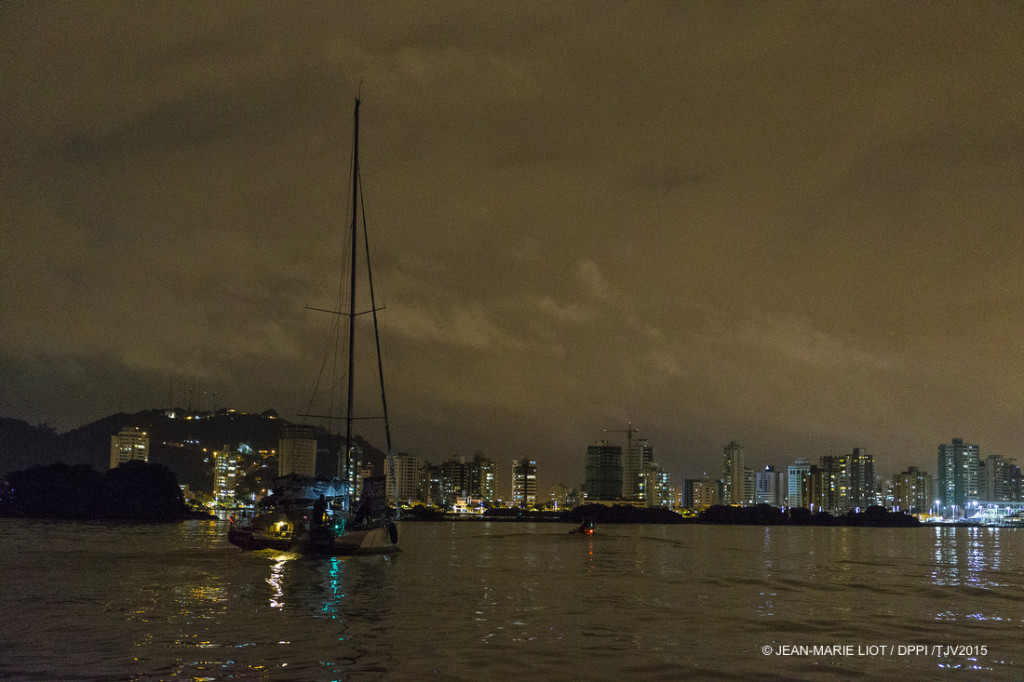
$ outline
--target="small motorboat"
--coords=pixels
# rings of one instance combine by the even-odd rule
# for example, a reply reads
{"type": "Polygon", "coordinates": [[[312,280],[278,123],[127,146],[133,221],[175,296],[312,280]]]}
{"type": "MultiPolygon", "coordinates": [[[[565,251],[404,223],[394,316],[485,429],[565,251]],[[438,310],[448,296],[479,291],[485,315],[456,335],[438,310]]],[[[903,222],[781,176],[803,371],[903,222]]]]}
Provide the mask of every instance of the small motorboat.
{"type": "Polygon", "coordinates": [[[584,520],[574,529],[569,534],[573,534],[593,535],[595,531],[595,525],[593,521],[589,520],[584,520]]]}

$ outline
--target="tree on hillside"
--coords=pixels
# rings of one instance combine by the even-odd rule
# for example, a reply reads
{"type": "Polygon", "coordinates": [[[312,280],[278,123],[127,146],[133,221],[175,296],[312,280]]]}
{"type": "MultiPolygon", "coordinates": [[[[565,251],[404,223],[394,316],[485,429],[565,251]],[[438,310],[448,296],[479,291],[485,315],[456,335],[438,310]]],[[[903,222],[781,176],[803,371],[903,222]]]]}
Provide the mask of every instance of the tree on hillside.
{"type": "Polygon", "coordinates": [[[89,518],[93,516],[101,478],[92,468],[85,465],[69,465],[62,462],[9,473],[7,477],[8,484],[0,501],[0,514],[40,518],[89,518]]]}
{"type": "Polygon", "coordinates": [[[36,518],[86,519],[107,518],[139,520],[177,520],[186,517],[186,507],[175,475],[163,466],[140,461],[131,461],[101,475],[89,466],[58,463],[9,473],[6,478],[7,482],[0,494],[0,515],[36,518]]]}
{"type": "Polygon", "coordinates": [[[181,490],[173,473],[163,466],[134,459],[108,471],[103,477],[101,510],[103,517],[142,520],[175,520],[184,517],[186,508],[181,490]]]}

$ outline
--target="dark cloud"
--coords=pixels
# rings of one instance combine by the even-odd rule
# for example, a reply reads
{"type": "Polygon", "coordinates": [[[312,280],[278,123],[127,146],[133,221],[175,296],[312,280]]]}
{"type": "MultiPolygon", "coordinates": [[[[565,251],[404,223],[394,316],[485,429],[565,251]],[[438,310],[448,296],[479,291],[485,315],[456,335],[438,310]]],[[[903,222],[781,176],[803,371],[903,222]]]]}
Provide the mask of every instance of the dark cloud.
{"type": "Polygon", "coordinates": [[[482,449],[504,464],[525,453],[538,456],[544,483],[579,483],[585,444],[632,418],[676,476],[716,472],[722,444],[738,438],[755,465],[867,446],[885,472],[915,463],[932,469],[936,443],[961,435],[1007,457],[1020,451],[1021,356],[1024,196],[1023,10],[1015,4],[627,4],[596,7],[570,3],[269,5],[88,5],[8,3],[1,11],[0,161],[1,413],[69,428],[105,414],[166,404],[175,385],[200,385],[219,406],[294,414],[305,408],[329,331],[305,306],[331,307],[346,215],[352,99],[363,88],[363,171],[383,302],[397,447],[434,460],[482,449]]]}

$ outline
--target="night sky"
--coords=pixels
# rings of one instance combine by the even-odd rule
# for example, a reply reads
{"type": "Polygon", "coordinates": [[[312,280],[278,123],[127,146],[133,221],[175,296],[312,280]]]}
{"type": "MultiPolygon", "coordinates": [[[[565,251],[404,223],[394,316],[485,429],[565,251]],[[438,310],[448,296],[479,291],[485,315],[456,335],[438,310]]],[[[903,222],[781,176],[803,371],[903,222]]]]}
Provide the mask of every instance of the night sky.
{"type": "Polygon", "coordinates": [[[361,93],[361,165],[385,336],[385,360],[396,449],[436,461],[481,450],[498,462],[506,479],[512,457],[535,456],[542,485],[581,483],[585,446],[632,421],[675,477],[720,474],[721,447],[735,438],[753,467],[867,448],[887,476],[913,463],[934,472],[936,445],[961,436],[987,453],[1024,458],[1024,9],[1019,2],[571,3],[2,3],[0,12],[0,414],[67,430],[116,412],[188,404],[260,412],[271,407],[290,420],[306,409],[324,351],[324,315],[305,310],[331,290],[348,216],[353,101],[361,93]]]}

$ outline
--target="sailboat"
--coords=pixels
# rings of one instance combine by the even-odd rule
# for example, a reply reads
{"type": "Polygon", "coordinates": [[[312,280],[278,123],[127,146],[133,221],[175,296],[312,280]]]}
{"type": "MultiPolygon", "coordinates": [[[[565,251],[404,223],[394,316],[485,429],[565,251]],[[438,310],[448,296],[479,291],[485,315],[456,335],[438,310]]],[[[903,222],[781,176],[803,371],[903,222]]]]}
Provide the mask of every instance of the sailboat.
{"type": "MultiPolygon", "coordinates": [[[[394,481],[394,461],[387,407],[376,302],[374,298],[365,215],[362,222],[370,310],[357,311],[356,300],[360,208],[362,201],[358,156],[360,99],[356,98],[354,113],[352,168],[352,215],[350,237],[351,252],[348,312],[309,308],[348,318],[348,368],[346,430],[344,451],[339,452],[338,477],[331,480],[318,479],[290,474],[274,480],[272,495],[262,501],[261,509],[251,518],[239,523],[232,521],[228,536],[229,542],[247,550],[270,549],[307,554],[331,556],[392,552],[398,551],[398,508],[397,491],[392,511],[386,505],[386,480],[385,476],[363,477],[357,504],[352,504],[352,489],[349,462],[355,444],[353,430],[354,414],[355,330],[356,318],[368,313],[372,314],[380,390],[380,399],[387,449],[388,472],[394,481]]],[[[332,416],[305,414],[304,417],[332,416]]]]}

